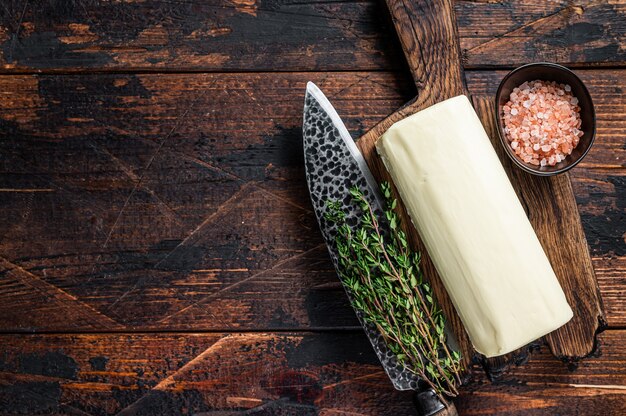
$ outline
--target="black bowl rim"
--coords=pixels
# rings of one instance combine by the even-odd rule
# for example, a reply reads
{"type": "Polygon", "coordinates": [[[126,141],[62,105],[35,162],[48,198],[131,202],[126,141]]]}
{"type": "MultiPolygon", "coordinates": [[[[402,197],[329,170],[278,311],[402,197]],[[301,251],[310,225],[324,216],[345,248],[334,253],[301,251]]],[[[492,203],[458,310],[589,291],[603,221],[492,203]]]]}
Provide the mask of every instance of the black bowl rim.
{"type": "Polygon", "coordinates": [[[583,81],[570,69],[562,65],[549,62],[537,62],[530,63],[517,67],[504,76],[499,85],[495,97],[495,104],[497,129],[500,142],[509,158],[519,167],[523,170],[534,175],[541,176],[552,176],[566,172],[576,166],[587,154],[591,148],[595,140],[596,132],[596,118],[595,107],[591,95],[583,81]],[[528,68],[537,66],[545,66],[552,67],[559,70],[570,73],[581,85],[584,93],[588,97],[591,104],[590,109],[592,117],[592,129],[589,144],[580,157],[561,169],[549,172],[544,172],[534,168],[529,167],[517,158],[510,148],[503,133],[503,128],[500,113],[499,102],[499,98],[501,94],[504,83],[515,73],[528,68]]]}

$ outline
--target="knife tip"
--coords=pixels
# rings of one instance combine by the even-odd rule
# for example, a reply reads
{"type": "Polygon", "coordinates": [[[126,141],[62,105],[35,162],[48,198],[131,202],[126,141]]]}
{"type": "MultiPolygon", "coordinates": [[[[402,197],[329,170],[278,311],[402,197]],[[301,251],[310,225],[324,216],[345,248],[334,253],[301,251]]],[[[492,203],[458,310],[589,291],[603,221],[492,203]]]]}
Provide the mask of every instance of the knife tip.
{"type": "Polygon", "coordinates": [[[310,93],[312,93],[318,91],[319,91],[319,89],[312,81],[308,81],[306,87],[306,91],[310,93]]]}

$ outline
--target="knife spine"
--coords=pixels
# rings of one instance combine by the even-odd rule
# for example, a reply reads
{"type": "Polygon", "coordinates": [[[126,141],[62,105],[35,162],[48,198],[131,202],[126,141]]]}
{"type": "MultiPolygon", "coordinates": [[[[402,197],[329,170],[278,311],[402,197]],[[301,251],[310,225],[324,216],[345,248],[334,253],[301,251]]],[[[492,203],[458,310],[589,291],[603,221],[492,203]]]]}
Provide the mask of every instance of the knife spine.
{"type": "Polygon", "coordinates": [[[326,112],[337,129],[341,138],[346,145],[351,155],[356,162],[367,183],[368,186],[373,193],[378,210],[382,211],[384,207],[382,196],[380,195],[379,186],[368,166],[367,163],[337,112],[330,102],[320,89],[313,82],[309,81],[306,88],[307,93],[312,95],[326,112]]]}

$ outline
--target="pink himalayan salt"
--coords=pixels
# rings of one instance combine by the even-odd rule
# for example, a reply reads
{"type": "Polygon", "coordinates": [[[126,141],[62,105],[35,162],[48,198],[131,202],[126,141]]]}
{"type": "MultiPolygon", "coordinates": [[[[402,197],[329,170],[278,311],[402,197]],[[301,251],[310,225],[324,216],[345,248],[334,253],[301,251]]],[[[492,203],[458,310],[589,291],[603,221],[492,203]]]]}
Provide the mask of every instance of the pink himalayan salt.
{"type": "Polygon", "coordinates": [[[553,166],[565,159],[577,145],[583,133],[580,129],[582,123],[577,99],[571,92],[571,86],[550,81],[537,80],[524,83],[514,89],[510,95],[510,100],[502,107],[505,130],[505,134],[515,154],[523,161],[538,166],[553,166]]]}

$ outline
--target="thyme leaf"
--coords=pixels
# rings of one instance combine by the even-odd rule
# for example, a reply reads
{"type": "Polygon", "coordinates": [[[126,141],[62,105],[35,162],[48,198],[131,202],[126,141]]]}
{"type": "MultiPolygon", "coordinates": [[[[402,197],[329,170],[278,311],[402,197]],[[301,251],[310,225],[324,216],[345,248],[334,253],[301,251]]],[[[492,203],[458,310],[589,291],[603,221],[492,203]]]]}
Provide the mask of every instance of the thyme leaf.
{"type": "Polygon", "coordinates": [[[362,313],[364,320],[377,328],[396,357],[408,370],[413,372],[428,383],[443,400],[443,394],[452,397],[456,396],[462,370],[461,356],[459,352],[450,350],[446,343],[445,327],[445,317],[433,296],[431,287],[424,280],[420,264],[421,254],[411,250],[405,233],[401,230],[399,216],[395,211],[397,200],[393,199],[390,185],[385,182],[380,186],[385,199],[384,218],[378,218],[374,210],[358,187],[350,188],[350,195],[364,213],[355,229],[346,224],[346,215],[341,209],[341,202],[328,200],[325,218],[337,226],[336,246],[339,254],[340,278],[351,293],[353,306],[362,313]],[[381,220],[386,221],[388,232],[384,232],[380,225],[381,220]]]}

